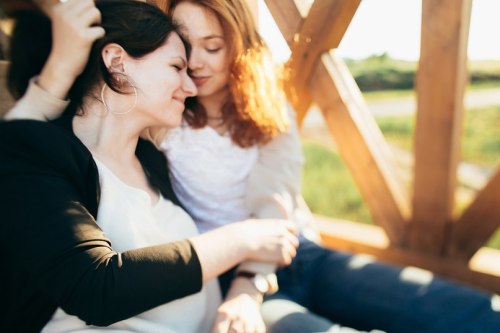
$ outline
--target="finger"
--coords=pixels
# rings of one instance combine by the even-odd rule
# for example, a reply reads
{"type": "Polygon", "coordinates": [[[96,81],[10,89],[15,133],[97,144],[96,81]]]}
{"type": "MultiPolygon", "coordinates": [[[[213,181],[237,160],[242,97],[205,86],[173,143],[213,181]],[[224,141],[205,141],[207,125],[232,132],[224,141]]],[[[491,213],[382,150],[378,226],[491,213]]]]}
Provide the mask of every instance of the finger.
{"type": "Polygon", "coordinates": [[[228,332],[235,333],[246,333],[243,322],[239,319],[234,319],[236,320],[231,321],[230,327],[228,332]]]}
{"type": "Polygon", "coordinates": [[[84,27],[95,25],[100,23],[101,21],[101,12],[95,7],[94,7],[85,11],[79,16],[82,23],[84,27]]]}
{"type": "Polygon", "coordinates": [[[212,333],[225,333],[229,332],[231,322],[230,318],[217,316],[213,326],[212,333]]]}
{"type": "Polygon", "coordinates": [[[289,243],[287,241],[284,245],[283,243],[282,252],[283,261],[282,264],[285,265],[289,265],[292,261],[296,254],[296,248],[289,243]]]}
{"type": "Polygon", "coordinates": [[[254,320],[251,322],[246,324],[249,324],[245,326],[245,332],[252,333],[265,333],[266,330],[265,327],[264,323],[260,320],[254,320]]]}
{"type": "Polygon", "coordinates": [[[70,0],[63,3],[61,5],[67,15],[71,15],[73,17],[78,17],[84,13],[86,11],[92,8],[95,8],[95,4],[94,0],[78,0],[76,1],[70,0]]]}
{"type": "Polygon", "coordinates": [[[86,37],[92,42],[100,38],[104,37],[105,33],[105,32],[104,28],[100,27],[90,27],[86,32],[86,37]]]}
{"type": "Polygon", "coordinates": [[[243,332],[247,333],[260,333],[264,331],[260,330],[259,329],[259,320],[253,319],[255,320],[250,321],[246,321],[243,327],[243,332]]]}
{"type": "Polygon", "coordinates": [[[287,228],[290,232],[296,236],[298,236],[299,232],[299,231],[295,223],[291,221],[290,220],[287,224],[287,228]]]}
{"type": "Polygon", "coordinates": [[[53,6],[55,11],[56,9],[58,13],[63,15],[65,16],[69,16],[73,18],[77,18],[77,13],[81,10],[82,6],[86,5],[87,0],[77,1],[73,1],[69,0],[63,1],[59,0],[59,2],[53,6]]]}
{"type": "Polygon", "coordinates": [[[266,328],[264,322],[262,320],[258,320],[260,321],[257,321],[255,331],[257,333],[264,333],[266,332],[266,328]]]}
{"type": "Polygon", "coordinates": [[[290,235],[288,239],[288,240],[292,246],[296,248],[298,247],[300,243],[298,237],[294,235],[290,235]]]}

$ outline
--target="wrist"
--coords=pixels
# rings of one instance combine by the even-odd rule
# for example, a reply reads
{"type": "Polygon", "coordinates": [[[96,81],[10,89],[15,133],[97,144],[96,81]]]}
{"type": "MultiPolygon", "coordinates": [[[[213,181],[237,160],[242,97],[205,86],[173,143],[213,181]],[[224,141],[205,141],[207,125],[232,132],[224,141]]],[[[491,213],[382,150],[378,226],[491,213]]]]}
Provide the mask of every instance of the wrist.
{"type": "Polygon", "coordinates": [[[237,270],[235,274],[235,279],[246,279],[256,292],[260,294],[262,298],[266,295],[274,294],[278,289],[277,279],[275,274],[263,274],[257,273],[250,271],[241,270],[237,270]]]}
{"type": "Polygon", "coordinates": [[[74,75],[60,64],[62,62],[50,57],[49,58],[46,64],[43,68],[38,78],[37,83],[41,88],[55,97],[62,100],[66,99],[68,93],[76,78],[76,76],[74,75]]]}
{"type": "Polygon", "coordinates": [[[248,230],[248,223],[244,222],[235,222],[237,223],[232,223],[222,227],[222,228],[226,228],[225,234],[240,245],[240,254],[241,256],[239,262],[246,260],[252,257],[252,254],[256,251],[256,247],[254,242],[252,241],[252,237],[247,236],[251,234],[251,230],[248,230]]]}
{"type": "Polygon", "coordinates": [[[260,304],[263,302],[263,294],[257,290],[251,280],[247,278],[243,277],[235,277],[232,282],[231,287],[227,294],[226,299],[231,299],[241,295],[246,295],[254,300],[260,304]]]}

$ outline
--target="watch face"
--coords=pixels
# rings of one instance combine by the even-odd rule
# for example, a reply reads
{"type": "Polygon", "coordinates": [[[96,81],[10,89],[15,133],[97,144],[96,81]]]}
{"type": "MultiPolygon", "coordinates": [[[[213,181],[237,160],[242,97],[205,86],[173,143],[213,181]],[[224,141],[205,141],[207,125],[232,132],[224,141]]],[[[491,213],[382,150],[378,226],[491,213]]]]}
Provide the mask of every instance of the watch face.
{"type": "Polygon", "coordinates": [[[255,275],[255,276],[253,279],[254,284],[257,290],[262,293],[264,294],[268,292],[269,290],[269,285],[265,277],[261,275],[255,275]]]}

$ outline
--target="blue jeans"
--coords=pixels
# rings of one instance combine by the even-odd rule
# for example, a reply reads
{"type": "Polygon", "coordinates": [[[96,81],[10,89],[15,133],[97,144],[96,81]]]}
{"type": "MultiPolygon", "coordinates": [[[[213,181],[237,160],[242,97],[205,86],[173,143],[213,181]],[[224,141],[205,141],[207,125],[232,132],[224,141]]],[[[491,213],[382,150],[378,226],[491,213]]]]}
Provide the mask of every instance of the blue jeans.
{"type": "Polygon", "coordinates": [[[262,307],[263,316],[270,333],[285,332],[289,333],[328,332],[356,332],[348,328],[363,331],[379,330],[390,333],[473,333],[500,333],[500,311],[492,308],[492,295],[441,279],[433,277],[429,272],[412,268],[401,268],[376,262],[366,257],[342,253],[323,248],[312,242],[303,241],[299,247],[297,255],[291,265],[277,272],[280,289],[276,294],[267,297],[262,307]]]}

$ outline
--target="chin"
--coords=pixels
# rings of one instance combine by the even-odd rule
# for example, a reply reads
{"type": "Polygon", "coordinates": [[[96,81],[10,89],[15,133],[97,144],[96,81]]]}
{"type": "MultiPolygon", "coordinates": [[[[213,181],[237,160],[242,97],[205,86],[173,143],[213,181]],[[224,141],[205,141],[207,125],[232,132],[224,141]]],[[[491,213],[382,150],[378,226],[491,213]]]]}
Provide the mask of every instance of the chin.
{"type": "Polygon", "coordinates": [[[175,118],[170,118],[167,125],[166,126],[171,128],[175,128],[180,126],[182,122],[182,113],[180,116],[174,119],[175,118]]]}
{"type": "Polygon", "coordinates": [[[205,87],[201,86],[203,87],[197,87],[198,91],[196,97],[205,97],[210,96],[214,93],[214,89],[212,89],[209,87],[205,87]]]}

